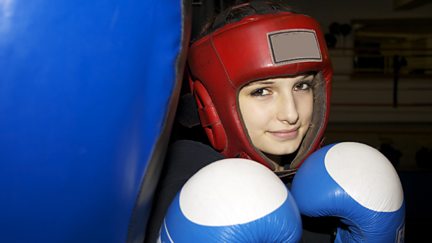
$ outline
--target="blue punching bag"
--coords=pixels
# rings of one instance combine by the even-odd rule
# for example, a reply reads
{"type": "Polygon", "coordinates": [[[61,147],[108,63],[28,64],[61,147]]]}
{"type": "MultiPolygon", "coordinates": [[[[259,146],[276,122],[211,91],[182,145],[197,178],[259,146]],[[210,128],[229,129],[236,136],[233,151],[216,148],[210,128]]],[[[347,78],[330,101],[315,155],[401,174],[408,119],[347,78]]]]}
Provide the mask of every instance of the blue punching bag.
{"type": "Polygon", "coordinates": [[[0,3],[0,242],[138,242],[142,241],[153,195],[160,171],[177,101],[184,64],[189,25],[187,14],[188,6],[181,1],[159,0],[130,0],[126,1],[110,0],[7,0],[0,3]]]}

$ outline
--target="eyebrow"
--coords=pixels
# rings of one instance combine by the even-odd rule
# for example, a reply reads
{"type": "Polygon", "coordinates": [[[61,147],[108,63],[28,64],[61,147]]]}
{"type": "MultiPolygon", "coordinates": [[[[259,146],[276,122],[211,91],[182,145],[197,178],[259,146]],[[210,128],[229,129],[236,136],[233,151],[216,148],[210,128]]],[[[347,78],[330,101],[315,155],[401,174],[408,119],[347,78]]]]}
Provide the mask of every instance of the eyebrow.
{"type": "Polygon", "coordinates": [[[307,79],[310,78],[314,79],[316,75],[314,74],[307,74],[309,75],[305,75],[303,79],[307,79]]]}
{"type": "MultiPolygon", "coordinates": [[[[256,85],[270,85],[274,84],[274,81],[266,80],[260,80],[256,81],[253,81],[249,83],[244,86],[245,87],[256,85]]],[[[308,74],[304,74],[302,79],[300,80],[304,80],[310,78],[313,80],[314,79],[316,74],[312,73],[306,73],[308,74]]]]}
{"type": "Polygon", "coordinates": [[[274,81],[270,81],[264,80],[266,81],[257,81],[251,82],[245,85],[246,88],[246,86],[259,85],[269,85],[274,84],[274,81]]]}

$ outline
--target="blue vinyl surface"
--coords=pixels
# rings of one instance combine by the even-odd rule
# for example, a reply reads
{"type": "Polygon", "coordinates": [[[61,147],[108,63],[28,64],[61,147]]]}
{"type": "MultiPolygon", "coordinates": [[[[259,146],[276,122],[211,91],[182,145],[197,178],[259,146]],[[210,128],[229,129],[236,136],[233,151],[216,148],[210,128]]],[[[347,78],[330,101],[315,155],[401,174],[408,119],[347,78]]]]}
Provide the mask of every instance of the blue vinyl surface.
{"type": "Polygon", "coordinates": [[[0,238],[0,242],[124,242],[127,237],[129,221],[152,151],[164,124],[168,104],[175,85],[175,67],[181,44],[181,1],[157,0],[125,0],[73,0],[9,0],[0,2],[0,238]]]}

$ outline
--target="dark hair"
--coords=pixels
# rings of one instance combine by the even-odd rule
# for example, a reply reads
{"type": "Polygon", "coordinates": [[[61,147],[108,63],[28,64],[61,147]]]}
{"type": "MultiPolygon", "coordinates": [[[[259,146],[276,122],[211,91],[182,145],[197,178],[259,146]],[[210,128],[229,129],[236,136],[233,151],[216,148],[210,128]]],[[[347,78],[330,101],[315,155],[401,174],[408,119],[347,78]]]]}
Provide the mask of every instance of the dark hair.
{"type": "Polygon", "coordinates": [[[203,27],[201,31],[198,35],[192,42],[208,34],[213,32],[219,28],[223,27],[224,25],[237,22],[244,18],[248,16],[259,14],[266,14],[282,12],[296,12],[290,7],[281,1],[255,0],[251,0],[253,1],[238,4],[231,6],[227,8],[217,15],[212,17],[203,27]]]}

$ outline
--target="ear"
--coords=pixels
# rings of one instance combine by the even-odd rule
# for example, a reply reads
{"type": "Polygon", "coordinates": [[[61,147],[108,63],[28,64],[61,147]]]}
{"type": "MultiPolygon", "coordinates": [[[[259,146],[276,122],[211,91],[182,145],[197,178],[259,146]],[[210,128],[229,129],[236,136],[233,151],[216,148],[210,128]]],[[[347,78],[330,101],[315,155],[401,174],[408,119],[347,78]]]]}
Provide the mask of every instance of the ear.
{"type": "Polygon", "coordinates": [[[204,129],[211,144],[215,149],[219,151],[223,151],[226,147],[227,143],[227,139],[226,134],[218,114],[216,109],[209,94],[203,84],[199,81],[193,81],[193,90],[195,98],[197,103],[199,116],[200,118],[201,124],[204,129]]]}

